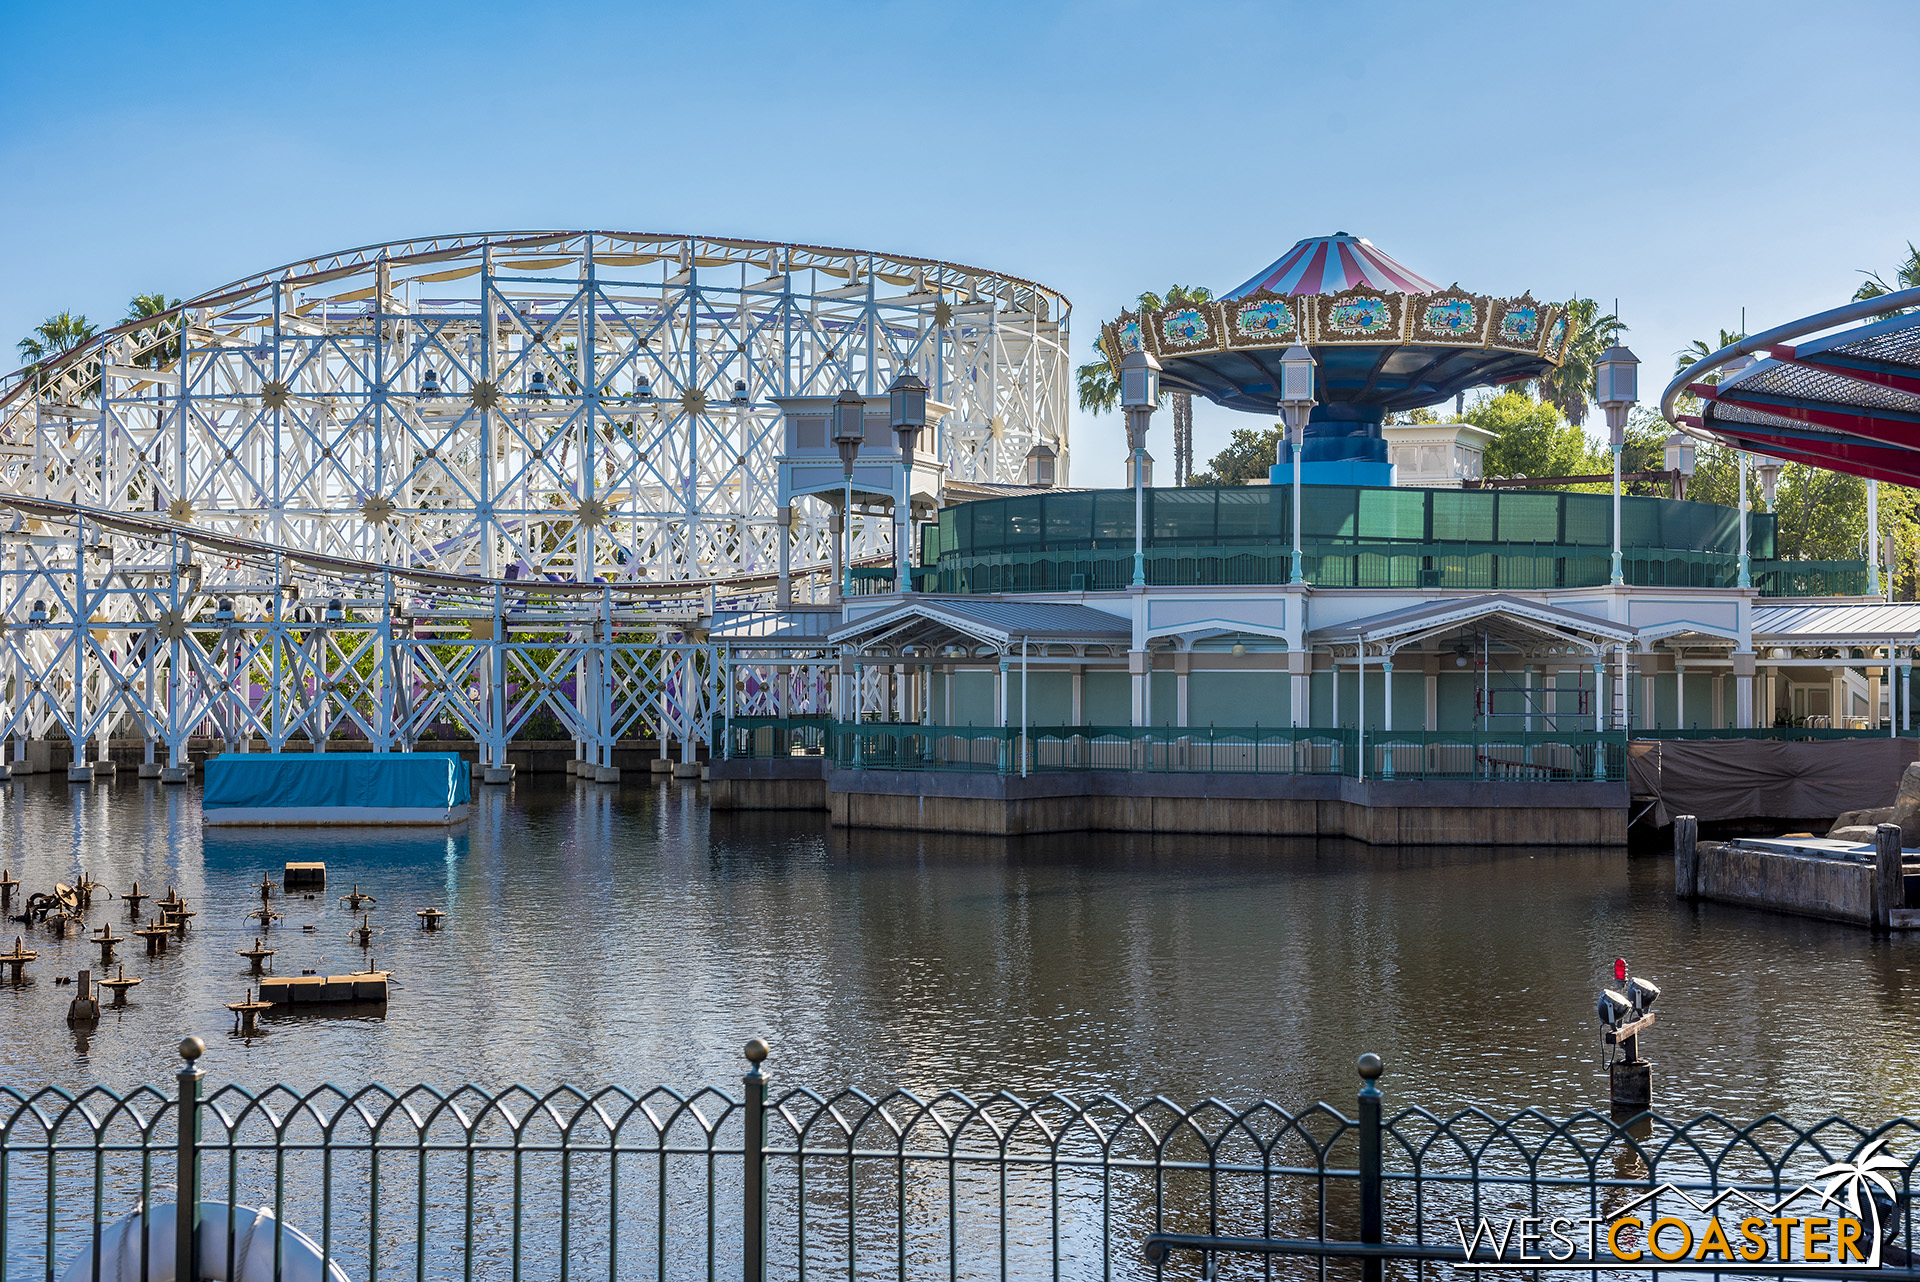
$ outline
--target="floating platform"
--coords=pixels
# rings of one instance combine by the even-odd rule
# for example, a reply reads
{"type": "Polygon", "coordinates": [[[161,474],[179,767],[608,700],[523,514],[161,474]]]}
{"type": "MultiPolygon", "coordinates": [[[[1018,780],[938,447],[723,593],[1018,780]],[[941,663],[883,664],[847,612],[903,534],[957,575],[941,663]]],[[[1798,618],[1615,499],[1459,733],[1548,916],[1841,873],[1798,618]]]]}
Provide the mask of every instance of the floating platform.
{"type": "Polygon", "coordinates": [[[298,754],[222,754],[204,763],[203,821],[210,826],[447,826],[467,819],[470,800],[470,774],[465,762],[456,754],[418,753],[306,753],[298,754]]]}
{"type": "Polygon", "coordinates": [[[263,978],[259,986],[259,1000],[278,1005],[305,1005],[388,1002],[390,971],[367,971],[331,976],[312,975],[263,978]]]}

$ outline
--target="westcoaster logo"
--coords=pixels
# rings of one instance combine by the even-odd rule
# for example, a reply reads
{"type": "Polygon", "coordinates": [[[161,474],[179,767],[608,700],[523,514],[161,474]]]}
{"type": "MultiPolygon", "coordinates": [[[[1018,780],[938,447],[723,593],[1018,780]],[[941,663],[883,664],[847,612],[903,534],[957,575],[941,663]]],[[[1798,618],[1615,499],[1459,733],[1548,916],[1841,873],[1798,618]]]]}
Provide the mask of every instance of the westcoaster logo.
{"type": "Polygon", "coordinates": [[[1880,1267],[1884,1214],[1899,1204],[1895,1188],[1885,1173],[1902,1171],[1906,1164],[1881,1150],[1885,1138],[1873,1141],[1851,1160],[1830,1165],[1809,1181],[1773,1203],[1737,1190],[1722,1191],[1703,1202],[1671,1183],[1662,1184],[1604,1216],[1484,1218],[1472,1221],[1455,1217],[1466,1268],[1691,1270],[1740,1264],[1828,1271],[1880,1267]]]}

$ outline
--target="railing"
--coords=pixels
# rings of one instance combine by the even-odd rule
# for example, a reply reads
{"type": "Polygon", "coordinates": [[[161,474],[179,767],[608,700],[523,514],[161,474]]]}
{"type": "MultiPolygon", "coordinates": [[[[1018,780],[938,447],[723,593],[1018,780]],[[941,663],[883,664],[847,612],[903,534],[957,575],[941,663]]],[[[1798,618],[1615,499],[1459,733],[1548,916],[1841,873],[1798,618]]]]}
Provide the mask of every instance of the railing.
{"type": "Polygon", "coordinates": [[[1751,581],[1762,597],[1821,597],[1866,595],[1869,590],[1869,572],[1866,563],[1862,561],[1754,561],[1751,581]]]}
{"type": "Polygon", "coordinates": [[[731,730],[717,720],[715,738],[734,759],[763,759],[823,753],[842,768],[996,774],[1099,771],[1358,776],[1377,778],[1527,782],[1615,781],[1624,778],[1627,734],[1589,730],[1513,731],[1390,731],[1368,728],[1058,726],[959,727],[880,722],[855,723],[773,718],[734,718],[731,730]]]}
{"type": "Polygon", "coordinates": [[[1682,740],[1768,740],[1791,741],[1846,740],[1898,737],[1909,738],[1920,737],[1920,729],[1872,729],[1773,726],[1769,727],[1738,728],[1640,729],[1631,736],[1637,741],[1682,740]]]}
{"type": "Polygon", "coordinates": [[[714,745],[713,755],[742,759],[765,759],[824,755],[835,724],[829,717],[733,717],[715,716],[710,743],[714,745]]]}
{"type": "Polygon", "coordinates": [[[1114,1096],[776,1090],[757,1039],[739,1090],[331,1088],[203,1089],[202,1073],[190,1058],[171,1092],[0,1088],[0,1256],[8,1278],[168,1276],[183,1255],[195,1276],[397,1279],[858,1279],[1140,1278],[1191,1274],[1192,1252],[1455,1260],[1478,1220],[1509,1216],[1653,1220],[1732,1189],[1777,1202],[1845,1158],[1872,1170],[1891,1195],[1874,1215],[1883,1240],[1910,1254],[1913,1158],[1885,1152],[1920,1141],[1920,1126],[1903,1118],[1872,1127],[1833,1117],[1803,1128],[1773,1115],[1745,1125],[1717,1117],[1495,1115],[1479,1108],[1385,1110],[1378,1057],[1364,1055],[1355,1117],[1323,1104],[1126,1102],[1114,1096]],[[247,1252],[271,1252],[276,1270],[238,1269],[247,1252]],[[115,1247],[125,1242],[128,1272],[115,1272],[115,1247]],[[172,1206],[196,1208],[174,1226],[172,1206]]]}
{"type": "MultiPolygon", "coordinates": [[[[1543,590],[1606,585],[1611,579],[1610,550],[1604,546],[1382,542],[1370,544],[1311,544],[1303,548],[1303,574],[1313,586],[1403,590],[1543,590]]],[[[943,555],[936,567],[916,573],[916,590],[958,594],[1125,589],[1133,578],[1130,546],[1092,549],[943,555]]],[[[1151,546],[1145,551],[1147,583],[1158,586],[1236,586],[1285,584],[1291,577],[1291,548],[1267,543],[1216,547],[1151,546]]],[[[1738,585],[1739,556],[1712,551],[1623,549],[1622,576],[1632,586],[1729,588],[1738,585]]],[[[1865,562],[1752,562],[1752,581],[1762,596],[1865,595],[1868,583],[1865,562]]]]}

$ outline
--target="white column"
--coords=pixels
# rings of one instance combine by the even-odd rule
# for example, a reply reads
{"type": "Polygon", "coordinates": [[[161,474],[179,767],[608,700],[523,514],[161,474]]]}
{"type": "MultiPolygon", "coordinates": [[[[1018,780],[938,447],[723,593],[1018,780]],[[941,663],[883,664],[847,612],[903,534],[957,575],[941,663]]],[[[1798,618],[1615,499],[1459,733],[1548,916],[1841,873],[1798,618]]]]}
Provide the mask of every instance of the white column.
{"type": "Polygon", "coordinates": [[[1900,704],[1900,727],[1903,732],[1911,730],[1911,664],[1909,655],[1909,662],[1900,664],[1898,689],[1901,693],[1900,704]]]}
{"type": "Polygon", "coordinates": [[[1071,723],[1077,726],[1083,724],[1085,720],[1084,695],[1084,683],[1085,665],[1076,663],[1071,670],[1071,723]]]}
{"type": "Polygon", "coordinates": [[[1437,673],[1430,671],[1425,675],[1425,704],[1423,720],[1423,729],[1429,732],[1438,731],[1437,719],[1437,673]]]}
{"type": "Polygon", "coordinates": [[[1711,690],[1711,711],[1709,719],[1709,728],[1722,728],[1725,717],[1725,674],[1717,671],[1712,675],[1711,690]]]}
{"type": "Polygon", "coordinates": [[[1684,664],[1676,657],[1675,667],[1676,683],[1676,725],[1678,729],[1683,730],[1687,729],[1684,700],[1685,696],[1684,685],[1685,671],[1684,664]]]}
{"type": "Polygon", "coordinates": [[[1148,725],[1147,680],[1147,664],[1148,652],[1138,649],[1129,651],[1129,665],[1131,704],[1131,723],[1134,728],[1148,725]]]}
{"type": "Polygon", "coordinates": [[[1869,566],[1869,592],[1874,595],[1880,595],[1882,591],[1880,541],[1878,513],[1878,480],[1868,480],[1867,545],[1867,558],[1869,566]]]}
{"type": "Polygon", "coordinates": [[[1291,681],[1290,720],[1293,727],[1302,728],[1309,726],[1311,721],[1310,688],[1312,661],[1311,651],[1289,651],[1288,658],[1291,681]]]}
{"type": "Polygon", "coordinates": [[[792,513],[791,506],[781,506],[777,511],[778,569],[776,608],[783,611],[791,608],[792,602],[790,564],[791,517],[792,513]]]}
{"type": "Polygon", "coordinates": [[[1175,669],[1175,697],[1176,701],[1175,724],[1183,728],[1190,726],[1188,708],[1188,685],[1191,657],[1189,651],[1181,650],[1174,653],[1175,669]]]}
{"type": "Polygon", "coordinates": [[[1534,730],[1534,679],[1536,672],[1534,665],[1528,664],[1523,667],[1523,707],[1525,715],[1524,731],[1531,734],[1534,730]]]}
{"type": "Polygon", "coordinates": [[[1001,654],[995,674],[996,727],[1005,728],[1008,723],[1008,681],[1009,661],[1006,655],[1001,654]]]}
{"type": "Polygon", "coordinates": [[[1392,731],[1393,727],[1392,685],[1393,665],[1391,658],[1384,658],[1382,663],[1383,681],[1383,719],[1382,728],[1386,731],[1392,731]]]}

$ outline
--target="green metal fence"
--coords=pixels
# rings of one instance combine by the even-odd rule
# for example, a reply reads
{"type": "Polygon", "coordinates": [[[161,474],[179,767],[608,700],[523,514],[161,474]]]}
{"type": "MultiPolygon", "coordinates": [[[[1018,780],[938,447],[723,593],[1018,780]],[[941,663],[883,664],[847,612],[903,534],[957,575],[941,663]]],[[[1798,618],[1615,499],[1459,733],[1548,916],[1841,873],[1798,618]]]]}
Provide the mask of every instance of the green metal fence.
{"type": "MultiPolygon", "coordinates": [[[[1382,543],[1378,544],[1313,544],[1303,547],[1303,575],[1314,586],[1392,589],[1527,590],[1599,586],[1611,581],[1610,551],[1566,545],[1382,543]]],[[[1084,550],[947,554],[934,568],[915,573],[917,590],[953,594],[1124,589],[1132,581],[1133,553],[1129,547],[1084,550]]],[[[1147,583],[1157,586],[1276,585],[1291,581],[1291,548],[1282,546],[1210,546],[1150,547],[1145,555],[1147,583]]],[[[1714,552],[1629,549],[1623,553],[1623,579],[1633,586],[1731,588],[1738,584],[1738,555],[1714,552]]],[[[1828,568],[1805,575],[1771,571],[1766,566],[1809,563],[1768,563],[1757,568],[1754,581],[1764,595],[1865,593],[1865,564],[1820,563],[1828,568]]]]}
{"type": "MultiPolygon", "coordinates": [[[[192,1060],[169,1091],[0,1087],[0,1265],[9,1279],[172,1277],[227,1277],[343,1278],[354,1282],[644,1278],[690,1282],[884,1278],[974,1280],[1192,1277],[1198,1256],[1294,1256],[1321,1266],[1330,1258],[1459,1261],[1465,1236],[1482,1217],[1595,1218],[1690,1216],[1730,1189],[1770,1205],[1811,1185],[1816,1196],[1842,1160],[1874,1177],[1854,1209],[1886,1249],[1878,1264],[1905,1266],[1915,1244],[1906,1210],[1913,1186],[1916,1123],[1901,1118],[1872,1127],[1836,1117],[1801,1126],[1776,1116],[1740,1123],[1709,1113],[1690,1118],[1386,1107],[1378,1057],[1364,1055],[1354,1116],[1331,1106],[1089,1095],[776,1089],[764,1042],[753,1041],[739,1088],[330,1087],[207,1090],[192,1060]]],[[[1909,1267],[1881,1267],[1872,1277],[1914,1279],[1909,1267]]],[[[1778,1271],[1741,1262],[1741,1274],[1778,1271]]]]}
{"type": "MultiPolygon", "coordinates": [[[[1397,589],[1530,590],[1606,585],[1611,580],[1611,497],[1557,492],[1453,491],[1309,486],[1303,509],[1303,574],[1315,586],[1397,589]]],[[[1066,492],[977,501],[945,508],[938,523],[924,527],[916,590],[952,594],[1125,589],[1132,581],[1133,498],[1131,490],[1066,492]]],[[[1147,491],[1146,575],[1149,585],[1275,585],[1291,581],[1291,490],[1287,487],[1247,486],[1147,491]]],[[[1717,505],[1629,495],[1622,502],[1622,577],[1632,586],[1734,587],[1739,580],[1739,512],[1717,505]]],[[[1869,576],[1865,563],[1776,561],[1776,523],[1772,514],[1750,514],[1750,579],[1761,596],[1865,595],[1869,576]]]]}
{"type": "Polygon", "coordinates": [[[736,718],[716,721],[714,734],[722,755],[743,760],[826,755],[840,768],[998,774],[1086,771],[1357,776],[1372,778],[1538,782],[1573,782],[1624,779],[1627,735],[1588,729],[1541,731],[1385,731],[1372,728],[1035,726],[967,727],[878,722],[849,723],[810,719],[736,718]]]}

